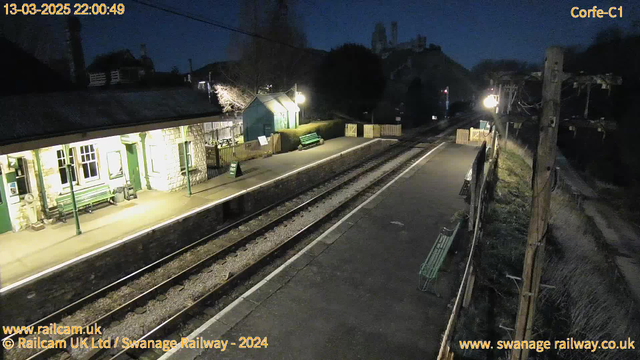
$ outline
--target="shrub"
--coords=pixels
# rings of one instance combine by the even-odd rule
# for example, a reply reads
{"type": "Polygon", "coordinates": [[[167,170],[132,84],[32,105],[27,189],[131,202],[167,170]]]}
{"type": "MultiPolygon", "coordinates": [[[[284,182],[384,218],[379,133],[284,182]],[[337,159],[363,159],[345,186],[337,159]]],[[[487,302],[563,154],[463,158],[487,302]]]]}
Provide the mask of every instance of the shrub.
{"type": "Polygon", "coordinates": [[[296,129],[286,129],[278,131],[281,135],[281,141],[282,151],[285,152],[296,150],[300,144],[299,137],[308,134],[315,132],[325,140],[344,136],[344,120],[329,120],[327,121],[318,121],[307,124],[301,125],[296,129]]]}

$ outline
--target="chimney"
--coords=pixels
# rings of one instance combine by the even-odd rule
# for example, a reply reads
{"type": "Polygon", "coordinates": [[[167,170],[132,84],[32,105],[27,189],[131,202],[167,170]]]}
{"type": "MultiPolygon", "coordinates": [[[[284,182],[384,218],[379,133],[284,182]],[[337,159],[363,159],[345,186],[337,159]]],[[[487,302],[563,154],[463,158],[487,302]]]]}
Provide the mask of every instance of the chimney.
{"type": "Polygon", "coordinates": [[[394,47],[398,44],[398,31],[397,22],[395,21],[394,20],[391,24],[391,46],[394,47]]]}
{"type": "Polygon", "coordinates": [[[80,38],[81,25],[80,21],[75,15],[67,18],[66,37],[70,74],[70,78],[73,83],[85,86],[86,82],[86,71],[81,36],[80,38]]]}
{"type": "Polygon", "coordinates": [[[140,57],[142,58],[147,57],[146,44],[141,44],[140,47],[140,57]]]}

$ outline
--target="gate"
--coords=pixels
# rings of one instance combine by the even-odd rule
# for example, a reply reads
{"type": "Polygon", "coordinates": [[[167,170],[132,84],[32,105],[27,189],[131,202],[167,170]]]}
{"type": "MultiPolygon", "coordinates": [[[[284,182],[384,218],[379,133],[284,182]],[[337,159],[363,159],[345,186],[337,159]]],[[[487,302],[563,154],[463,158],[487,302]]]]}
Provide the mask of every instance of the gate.
{"type": "Polygon", "coordinates": [[[357,124],[351,124],[347,123],[346,125],[345,123],[345,137],[357,137],[357,124]]]}

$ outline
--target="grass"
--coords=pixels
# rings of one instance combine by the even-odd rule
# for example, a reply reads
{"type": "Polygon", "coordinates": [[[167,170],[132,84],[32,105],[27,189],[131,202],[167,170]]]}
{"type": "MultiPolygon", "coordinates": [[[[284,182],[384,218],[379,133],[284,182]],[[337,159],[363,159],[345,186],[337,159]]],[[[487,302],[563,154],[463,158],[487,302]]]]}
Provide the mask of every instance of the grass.
{"type": "Polygon", "coordinates": [[[278,131],[282,135],[281,143],[283,152],[286,152],[296,150],[300,144],[299,136],[300,136],[315,132],[325,140],[334,138],[344,136],[344,120],[328,120],[326,121],[319,121],[301,125],[296,129],[286,129],[278,131]]]}
{"type": "MultiPolygon", "coordinates": [[[[617,268],[597,228],[565,190],[560,187],[552,194],[550,230],[545,253],[546,260],[542,282],[556,288],[542,290],[537,305],[537,313],[533,332],[535,340],[563,340],[569,337],[579,340],[614,340],[639,339],[640,332],[637,307],[618,273],[617,268]]],[[[521,276],[529,220],[531,191],[531,155],[526,149],[511,141],[508,150],[501,152],[498,165],[498,179],[495,186],[494,202],[489,206],[484,223],[485,229],[473,261],[477,272],[472,302],[469,308],[463,310],[457,326],[454,341],[454,351],[459,340],[510,340],[513,334],[501,327],[513,328],[518,305],[518,287],[506,275],[521,276]]],[[[537,359],[584,359],[589,360],[638,359],[638,353],[629,351],[550,351],[530,354],[537,359]]],[[[509,355],[503,351],[491,351],[469,350],[463,353],[458,350],[456,358],[475,359],[506,359],[509,355]]]]}
{"type": "MultiPolygon", "coordinates": [[[[530,164],[519,154],[526,154],[525,150],[510,144],[507,150],[501,151],[498,164],[493,203],[489,206],[484,218],[484,234],[478,245],[474,266],[476,270],[476,279],[472,302],[469,308],[464,309],[456,330],[454,345],[459,340],[510,340],[510,334],[499,326],[512,328],[518,304],[517,287],[506,275],[521,276],[528,224],[531,192],[530,185],[531,169],[530,164]]],[[[504,355],[495,350],[486,352],[474,350],[459,354],[468,359],[484,359],[497,358],[504,355]]]]}

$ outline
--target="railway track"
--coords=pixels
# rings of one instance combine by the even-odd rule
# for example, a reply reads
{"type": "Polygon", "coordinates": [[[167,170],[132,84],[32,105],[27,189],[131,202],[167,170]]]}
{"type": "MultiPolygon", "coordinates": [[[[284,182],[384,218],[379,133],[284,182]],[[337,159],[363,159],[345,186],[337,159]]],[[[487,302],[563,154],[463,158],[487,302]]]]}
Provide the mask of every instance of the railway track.
{"type": "MultiPolygon", "coordinates": [[[[386,183],[390,177],[405,169],[429,149],[414,148],[434,128],[429,128],[410,139],[399,143],[386,151],[382,157],[370,158],[355,170],[346,171],[327,183],[280,202],[228,225],[190,245],[38,321],[31,326],[47,325],[51,323],[88,326],[97,325],[106,330],[101,337],[129,336],[140,340],[157,339],[167,335],[179,324],[195,316],[202,308],[219,299],[237,284],[250,278],[285,251],[298,243],[329,220],[337,213],[368,196],[386,183]],[[141,321],[135,318],[144,316],[147,312],[154,313],[154,309],[162,312],[166,309],[172,309],[167,313],[151,317],[151,321],[141,321]],[[152,275],[160,278],[152,286],[140,287],[143,279],[152,275]],[[126,294],[116,306],[104,306],[104,299],[117,297],[126,294]],[[178,270],[169,266],[184,257],[189,265],[178,270]],[[142,327],[133,331],[125,327],[132,323],[141,323],[142,327]],[[90,308],[83,317],[82,310],[90,308]]],[[[139,355],[134,352],[123,350],[116,354],[113,350],[99,349],[88,351],[68,349],[46,349],[36,353],[22,352],[5,352],[6,358],[10,360],[60,358],[96,359],[100,358],[127,359],[139,355]]],[[[67,344],[81,335],[70,335],[62,338],[67,344]]],[[[473,118],[462,119],[453,126],[466,122],[473,118]]]]}

